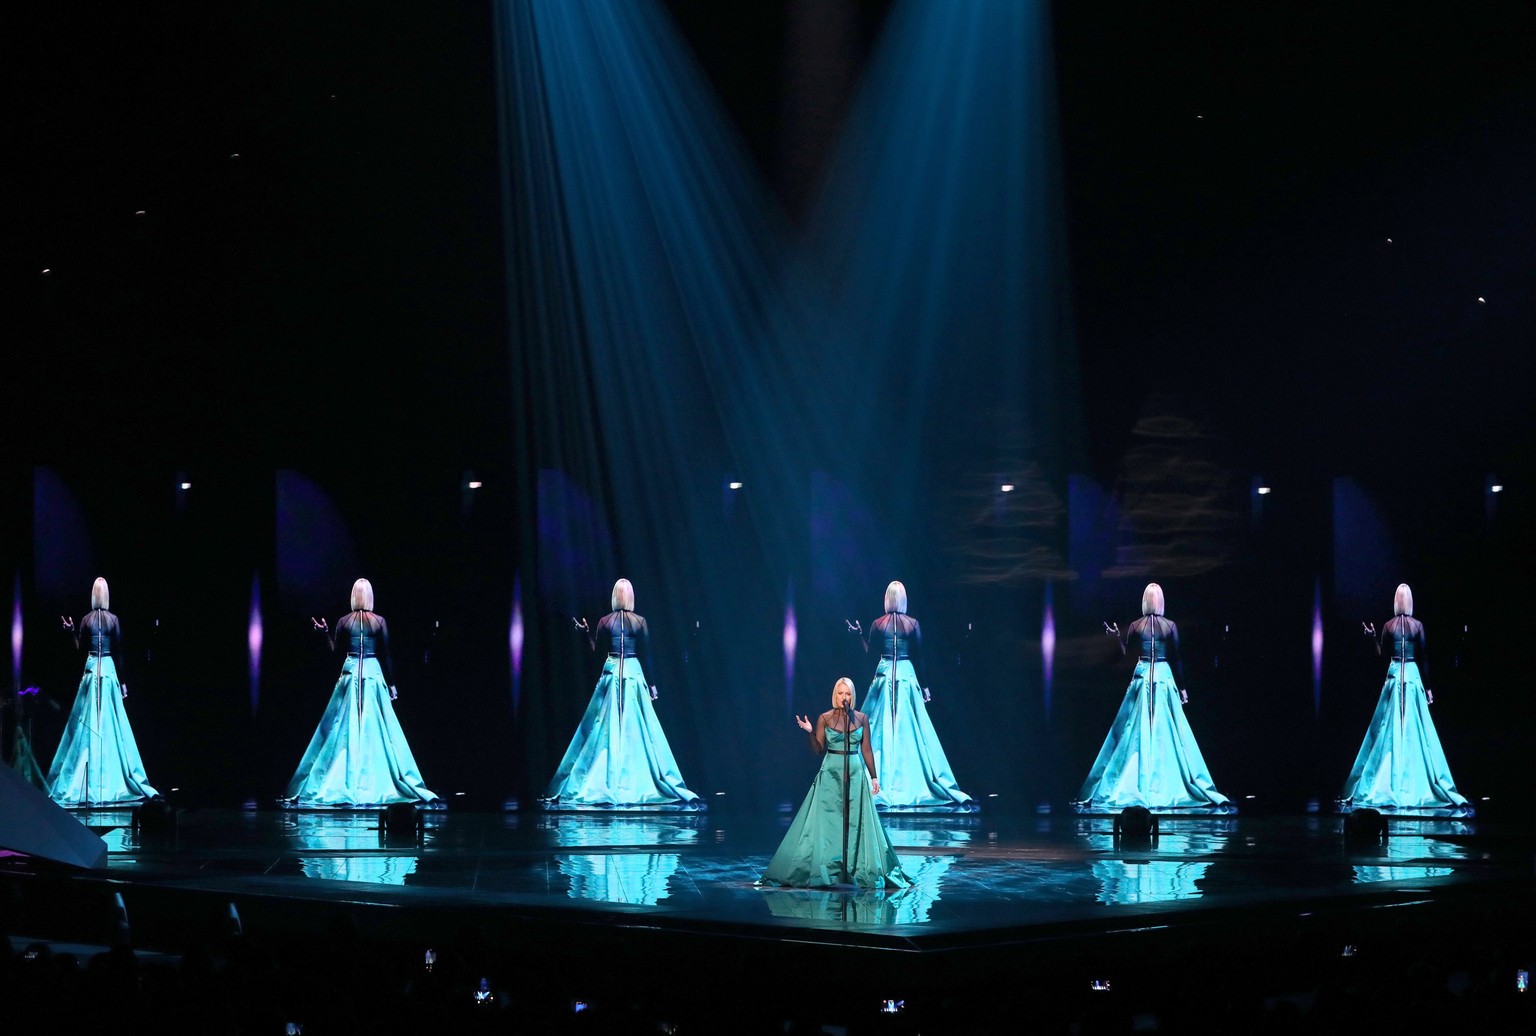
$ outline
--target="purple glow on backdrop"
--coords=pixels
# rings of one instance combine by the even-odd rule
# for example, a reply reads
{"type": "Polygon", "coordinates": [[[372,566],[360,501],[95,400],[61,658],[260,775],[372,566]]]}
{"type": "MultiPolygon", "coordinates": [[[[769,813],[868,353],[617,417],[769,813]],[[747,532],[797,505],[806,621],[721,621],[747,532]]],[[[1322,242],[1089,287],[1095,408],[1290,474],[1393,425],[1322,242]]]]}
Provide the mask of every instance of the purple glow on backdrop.
{"type": "Polygon", "coordinates": [[[1315,585],[1311,646],[1312,646],[1314,713],[1316,719],[1320,714],[1323,647],[1324,642],[1323,623],[1321,609],[1321,596],[1320,579],[1315,585]]]}
{"type": "Polygon", "coordinates": [[[249,658],[249,686],[251,713],[256,716],[259,705],[260,672],[263,635],[259,574],[253,577],[250,612],[247,635],[249,658]]]}
{"type": "Polygon", "coordinates": [[[511,670],[511,683],[513,710],[515,716],[519,708],[525,630],[522,610],[520,577],[514,576],[513,598],[509,629],[509,654],[511,670]]]}
{"type": "Polygon", "coordinates": [[[793,695],[796,655],[798,639],[797,622],[792,598],[786,606],[782,639],[784,659],[786,705],[793,712],[793,695]]]}
{"type": "Polygon", "coordinates": [[[1046,716],[1050,715],[1052,707],[1052,690],[1055,648],[1056,644],[1056,626],[1054,621],[1052,585],[1047,581],[1045,589],[1045,603],[1041,639],[1043,679],[1043,697],[1046,716]]]}
{"type": "Polygon", "coordinates": [[[12,686],[19,686],[21,681],[23,637],[23,625],[20,574],[15,578],[13,611],[10,635],[10,640],[13,675],[12,686]]]}

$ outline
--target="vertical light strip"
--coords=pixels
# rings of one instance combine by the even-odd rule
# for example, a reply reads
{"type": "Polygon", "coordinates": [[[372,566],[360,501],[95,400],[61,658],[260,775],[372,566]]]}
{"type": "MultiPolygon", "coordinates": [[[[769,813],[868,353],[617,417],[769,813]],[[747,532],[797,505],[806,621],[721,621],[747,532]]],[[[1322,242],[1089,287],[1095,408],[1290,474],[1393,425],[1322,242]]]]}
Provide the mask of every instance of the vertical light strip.
{"type": "Polygon", "coordinates": [[[1054,659],[1056,644],[1056,627],[1053,608],[1053,584],[1048,580],[1045,585],[1045,600],[1041,638],[1044,711],[1047,717],[1051,715],[1054,659]]]}
{"type": "Polygon", "coordinates": [[[13,677],[12,686],[20,690],[21,684],[23,640],[23,621],[20,574],[18,572],[14,584],[13,610],[10,637],[13,677]]]}
{"type": "Polygon", "coordinates": [[[513,596],[508,635],[508,640],[511,682],[512,705],[514,716],[518,714],[520,703],[520,697],[525,631],[523,614],[520,576],[514,576],[513,596]]]}
{"type": "Polygon", "coordinates": [[[784,661],[785,700],[787,710],[793,711],[794,681],[798,638],[797,620],[793,602],[793,589],[791,584],[787,597],[782,638],[784,661]]]}
{"type": "Polygon", "coordinates": [[[249,659],[249,690],[251,714],[255,717],[259,708],[261,662],[263,639],[263,629],[259,573],[253,575],[247,636],[249,659]]]}
{"type": "Polygon", "coordinates": [[[1311,642],[1312,650],[1313,678],[1314,718],[1320,717],[1322,668],[1324,637],[1321,607],[1321,590],[1320,579],[1315,582],[1314,605],[1311,642]]]}

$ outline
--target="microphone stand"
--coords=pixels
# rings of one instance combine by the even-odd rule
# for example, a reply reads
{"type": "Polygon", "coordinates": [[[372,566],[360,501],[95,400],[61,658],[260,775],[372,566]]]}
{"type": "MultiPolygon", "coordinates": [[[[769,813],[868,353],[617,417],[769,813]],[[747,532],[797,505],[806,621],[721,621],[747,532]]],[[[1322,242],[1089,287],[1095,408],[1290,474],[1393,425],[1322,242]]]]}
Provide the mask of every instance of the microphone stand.
{"type": "Polygon", "coordinates": [[[851,706],[845,705],[843,709],[844,717],[844,784],[842,858],[844,884],[853,884],[849,864],[848,853],[850,818],[851,774],[850,776],[853,715],[851,706]]]}
{"type": "Polygon", "coordinates": [[[618,715],[621,733],[623,728],[624,694],[624,680],[626,645],[626,614],[622,606],[618,609],[619,643],[619,654],[617,671],[618,675],[618,715]]]}
{"type": "MultiPolygon", "coordinates": [[[[96,750],[100,749],[102,710],[102,688],[103,632],[104,614],[101,609],[93,609],[93,616],[95,620],[95,701],[96,721],[94,733],[96,741],[96,750]]],[[[90,777],[91,761],[96,751],[87,749],[87,797],[93,805],[97,797],[90,794],[90,777]]],[[[96,759],[96,766],[98,786],[97,791],[101,791],[101,769],[100,760],[96,759]]]]}

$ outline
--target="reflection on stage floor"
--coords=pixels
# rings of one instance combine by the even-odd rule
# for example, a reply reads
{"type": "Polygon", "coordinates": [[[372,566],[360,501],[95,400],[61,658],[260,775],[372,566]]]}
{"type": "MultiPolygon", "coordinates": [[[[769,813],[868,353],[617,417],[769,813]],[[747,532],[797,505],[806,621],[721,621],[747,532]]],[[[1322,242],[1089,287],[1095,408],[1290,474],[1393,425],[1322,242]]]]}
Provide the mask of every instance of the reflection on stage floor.
{"type": "Polygon", "coordinates": [[[891,892],[765,889],[754,886],[788,820],[707,813],[631,814],[426,812],[419,838],[386,839],[378,812],[196,811],[184,811],[174,832],[155,835],[134,831],[126,811],[83,811],[80,818],[107,838],[112,880],[209,892],[422,907],[459,906],[513,911],[599,911],[623,922],[679,927],[724,923],[773,933],[795,928],[802,938],[875,936],[911,940],[1067,923],[1137,926],[1152,915],[1357,896],[1411,898],[1437,886],[1510,879],[1528,869],[1528,861],[1479,848],[1482,820],[1394,820],[1386,845],[1365,849],[1344,846],[1339,817],[1258,818],[1249,816],[1164,818],[1157,840],[1136,845],[1116,843],[1110,818],[984,814],[889,815],[884,819],[913,887],[891,892]]]}

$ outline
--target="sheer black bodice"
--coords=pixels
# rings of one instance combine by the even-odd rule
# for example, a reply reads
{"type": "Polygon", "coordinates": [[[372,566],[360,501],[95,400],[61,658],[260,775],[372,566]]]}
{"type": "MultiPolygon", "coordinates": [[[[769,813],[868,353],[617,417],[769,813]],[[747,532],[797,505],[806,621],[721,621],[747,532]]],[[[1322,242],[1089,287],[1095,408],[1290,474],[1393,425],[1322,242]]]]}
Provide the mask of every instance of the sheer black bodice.
{"type": "Polygon", "coordinates": [[[1138,660],[1151,662],[1164,661],[1170,665],[1179,684],[1183,685],[1182,659],[1177,624],[1161,616],[1143,616],[1130,624],[1124,632],[1120,647],[1123,653],[1136,655],[1138,660]]]}
{"type": "Polygon", "coordinates": [[[865,646],[871,650],[878,650],[882,658],[897,660],[904,659],[912,660],[915,668],[921,659],[922,640],[920,625],[916,619],[906,614],[889,612],[870,623],[870,634],[865,646]]]}
{"type": "Polygon", "coordinates": [[[94,609],[80,619],[73,634],[75,646],[87,654],[113,657],[120,681],[125,679],[121,625],[116,615],[104,609],[94,609]]]}
{"type": "Polygon", "coordinates": [[[343,645],[348,656],[358,658],[377,658],[386,683],[392,687],[395,683],[393,675],[387,624],[383,617],[372,612],[359,610],[347,614],[337,620],[330,638],[332,649],[343,645]]]}
{"type": "Polygon", "coordinates": [[[1409,616],[1398,615],[1381,626],[1377,641],[1378,654],[1390,658],[1416,662],[1422,680],[1428,681],[1428,670],[1425,646],[1425,636],[1423,623],[1409,616]]]}
{"type": "Polygon", "coordinates": [[[611,657],[637,658],[643,669],[653,680],[648,627],[645,619],[632,611],[614,611],[602,617],[589,638],[589,642],[594,651],[604,651],[611,657]]]}

